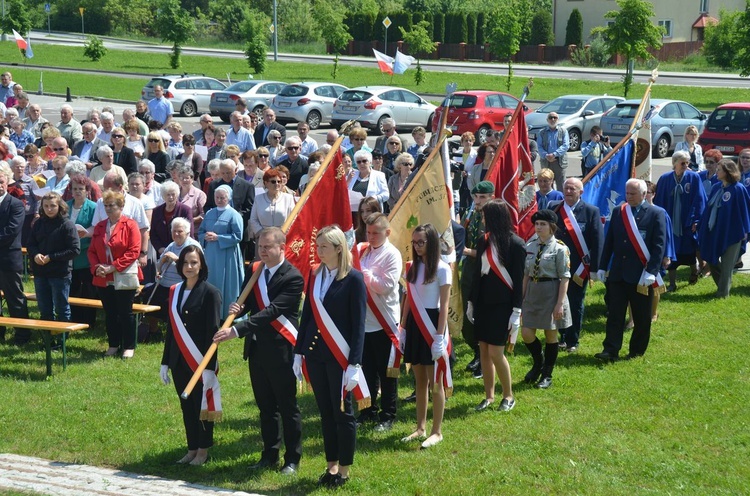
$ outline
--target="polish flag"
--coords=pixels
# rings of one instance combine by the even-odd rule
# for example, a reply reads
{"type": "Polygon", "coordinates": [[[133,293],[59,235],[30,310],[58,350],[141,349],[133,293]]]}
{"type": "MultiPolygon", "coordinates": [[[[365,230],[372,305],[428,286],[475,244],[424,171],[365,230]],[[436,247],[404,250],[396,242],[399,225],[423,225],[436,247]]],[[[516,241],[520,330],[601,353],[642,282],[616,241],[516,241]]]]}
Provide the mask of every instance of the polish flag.
{"type": "Polygon", "coordinates": [[[374,54],[381,72],[384,73],[393,75],[393,70],[394,58],[387,55],[374,49],[373,50],[374,54]]]}
{"type": "Polygon", "coordinates": [[[28,45],[27,44],[26,40],[14,29],[12,29],[18,48],[22,50],[26,50],[28,45]]]}

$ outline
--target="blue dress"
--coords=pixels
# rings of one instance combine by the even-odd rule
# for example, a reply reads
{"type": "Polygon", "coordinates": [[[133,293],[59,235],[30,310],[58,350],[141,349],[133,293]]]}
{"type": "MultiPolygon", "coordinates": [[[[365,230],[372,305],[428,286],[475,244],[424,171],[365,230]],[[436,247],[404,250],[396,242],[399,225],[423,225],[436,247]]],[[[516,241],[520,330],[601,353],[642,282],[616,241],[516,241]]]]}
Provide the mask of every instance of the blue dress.
{"type": "Polygon", "coordinates": [[[236,301],[241,291],[241,285],[244,278],[244,263],[239,245],[243,235],[243,219],[237,211],[230,207],[220,210],[215,207],[206,213],[198,231],[198,240],[203,248],[208,268],[208,282],[220,290],[222,297],[222,318],[227,316],[230,303],[236,301]],[[206,241],[205,237],[207,232],[215,232],[219,238],[215,241],[206,241]]]}
{"type": "Polygon", "coordinates": [[[739,182],[723,187],[721,183],[714,185],[710,195],[708,205],[701,220],[699,232],[699,240],[701,255],[703,259],[712,264],[718,264],[720,258],[728,247],[743,240],[750,231],[750,196],[746,188],[739,182]],[[713,220],[713,227],[711,218],[713,210],[717,210],[713,220]]]}
{"type": "Polygon", "coordinates": [[[661,176],[657,184],[656,193],[653,200],[654,204],[663,208],[671,218],[673,225],[674,243],[675,251],[678,257],[682,254],[695,254],[697,247],[697,233],[693,233],[692,226],[699,221],[705,208],[706,196],[700,176],[691,170],[686,170],[678,185],[674,172],[668,172],[661,176]],[[679,204],[677,205],[675,194],[676,188],[679,192],[679,204]]]}

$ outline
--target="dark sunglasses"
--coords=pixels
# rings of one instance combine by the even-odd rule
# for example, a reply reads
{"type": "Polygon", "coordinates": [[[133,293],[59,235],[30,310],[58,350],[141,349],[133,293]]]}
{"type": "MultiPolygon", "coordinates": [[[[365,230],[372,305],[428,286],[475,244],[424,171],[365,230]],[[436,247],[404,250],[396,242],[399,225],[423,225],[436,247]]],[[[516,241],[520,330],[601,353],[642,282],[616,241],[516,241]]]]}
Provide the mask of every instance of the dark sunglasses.
{"type": "Polygon", "coordinates": [[[148,139],[148,142],[151,143],[157,143],[161,140],[159,139],[148,139]]]}

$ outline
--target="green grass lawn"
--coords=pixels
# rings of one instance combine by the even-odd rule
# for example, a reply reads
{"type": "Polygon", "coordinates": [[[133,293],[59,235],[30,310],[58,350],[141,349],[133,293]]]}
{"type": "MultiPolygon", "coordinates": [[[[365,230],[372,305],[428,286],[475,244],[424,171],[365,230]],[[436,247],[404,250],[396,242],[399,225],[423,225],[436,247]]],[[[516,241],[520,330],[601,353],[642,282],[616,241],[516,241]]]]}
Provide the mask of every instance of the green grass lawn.
{"type": "MultiPolygon", "coordinates": [[[[518,406],[507,415],[492,410],[477,414],[473,408],[483,397],[483,385],[462,370],[469,359],[469,349],[458,339],[454,395],[447,404],[443,443],[428,451],[420,451],[417,445],[402,445],[398,440],[413,430],[415,418],[414,404],[399,404],[399,420],[391,433],[377,434],[367,428],[359,431],[353,477],[343,494],[747,494],[750,469],[746,463],[750,438],[748,404],[750,366],[743,340],[748,331],[750,276],[736,275],[732,296],[722,301],[711,298],[716,289],[709,278],[688,287],[686,271],[681,270],[678,293],[664,295],[645,358],[603,366],[591,356],[601,350],[605,322],[602,285],[596,284],[588,294],[585,330],[578,355],[560,354],[551,390],[539,391],[520,383],[531,362],[523,344],[510,359],[518,406]]],[[[258,417],[239,340],[222,345],[220,352],[224,422],[217,425],[210,462],[202,467],[176,466],[186,447],[176,391],[158,380],[162,344],[139,345],[134,360],[102,359],[107,345],[102,327],[69,339],[69,367],[63,373],[58,351],[52,379],[44,378],[44,356],[39,335],[23,349],[0,344],[0,451],[55,460],[98,465],[246,491],[279,494],[305,494],[315,491],[315,482],[325,466],[319,420],[311,392],[299,397],[303,418],[303,457],[299,476],[291,479],[272,472],[254,474],[246,468],[259,457],[261,446],[258,417]]],[[[413,388],[410,377],[401,380],[399,395],[405,397],[413,388]]]]}
{"type": "MultiPolygon", "coordinates": [[[[171,74],[184,72],[204,74],[225,80],[228,72],[234,82],[246,78],[250,72],[245,59],[182,55],[183,65],[178,71],[168,67],[168,55],[111,50],[101,61],[93,62],[83,56],[83,48],[46,45],[40,42],[35,45],[35,57],[25,63],[36,65],[66,68],[83,68],[122,73],[171,74]]],[[[417,87],[414,83],[412,71],[392,77],[381,74],[374,61],[371,68],[340,65],[337,82],[352,87],[364,84],[391,84],[408,88],[423,94],[444,94],[446,83],[457,82],[459,89],[482,89],[505,90],[505,76],[491,74],[495,66],[488,66],[488,74],[465,74],[429,71],[423,84],[417,87]]],[[[64,93],[69,86],[74,96],[92,96],[128,100],[137,100],[148,78],[128,78],[47,71],[43,74],[45,91],[52,93],[64,93]]],[[[654,98],[673,98],[687,101],[708,112],[723,103],[747,100],[747,90],[728,88],[707,88],[661,85],[657,81],[652,94],[654,98]]],[[[545,101],[566,94],[599,94],[622,95],[622,85],[618,83],[553,78],[537,78],[529,99],[545,101]]],[[[266,72],[260,78],[290,82],[306,80],[331,81],[332,63],[304,63],[274,62],[269,60],[266,72]]],[[[25,68],[15,44],[7,43],[0,46],[0,65],[6,67],[16,63],[19,67],[11,67],[15,81],[19,82],[29,91],[34,92],[38,86],[40,69],[25,68]]],[[[528,79],[515,76],[510,92],[519,96],[528,79]]],[[[645,85],[635,84],[629,98],[641,98],[645,89],[645,85]]]]}

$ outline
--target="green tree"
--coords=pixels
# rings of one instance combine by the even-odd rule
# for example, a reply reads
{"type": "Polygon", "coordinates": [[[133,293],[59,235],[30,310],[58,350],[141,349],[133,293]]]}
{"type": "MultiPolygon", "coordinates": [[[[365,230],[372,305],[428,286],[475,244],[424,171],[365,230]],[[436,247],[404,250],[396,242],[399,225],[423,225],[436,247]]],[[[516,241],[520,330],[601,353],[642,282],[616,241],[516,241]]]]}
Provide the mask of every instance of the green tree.
{"type": "Polygon", "coordinates": [[[31,18],[26,3],[19,0],[5,0],[5,17],[0,20],[2,27],[2,31],[5,33],[12,33],[13,28],[20,34],[25,37],[32,28],[31,18]]]}
{"type": "Polygon", "coordinates": [[[531,33],[529,41],[530,45],[537,45],[541,44],[550,45],[554,45],[554,39],[552,27],[552,17],[550,12],[544,11],[538,11],[533,16],[531,22],[531,33]]]}
{"type": "Polygon", "coordinates": [[[152,26],[153,20],[153,15],[152,2],[149,0],[131,0],[127,3],[117,0],[108,0],[103,7],[104,14],[110,19],[112,27],[112,34],[117,34],[138,33],[144,35],[151,36],[156,34],[152,26]]]}
{"type": "Polygon", "coordinates": [[[320,34],[315,25],[310,20],[312,16],[312,8],[310,0],[279,0],[277,8],[278,24],[278,36],[281,41],[292,43],[306,43],[320,40],[320,34]]]}
{"type": "Polygon", "coordinates": [[[172,52],[170,56],[170,65],[174,70],[181,66],[181,49],[182,45],[190,40],[195,29],[193,21],[189,13],[180,6],[179,0],[164,0],[157,10],[154,22],[155,28],[162,40],[173,43],[172,52]]]}
{"type": "Polygon", "coordinates": [[[424,80],[424,76],[420,62],[420,58],[425,55],[432,53],[436,50],[436,46],[429,33],[430,24],[426,21],[420,21],[419,23],[412,25],[411,29],[407,31],[402,27],[399,28],[403,36],[403,40],[409,47],[410,52],[416,56],[417,60],[417,64],[414,79],[417,86],[424,80]]]}
{"type": "Polygon", "coordinates": [[[518,13],[511,2],[497,3],[491,14],[486,17],[485,40],[489,45],[491,52],[495,54],[502,59],[507,59],[508,67],[508,73],[506,85],[507,92],[510,90],[513,75],[512,58],[520,49],[520,43],[522,28],[518,13]]]}
{"type": "Polygon", "coordinates": [[[313,19],[321,33],[323,38],[328,45],[330,45],[335,54],[334,63],[332,74],[333,79],[336,79],[338,74],[339,52],[346,48],[352,37],[349,33],[344,22],[346,15],[346,9],[341,3],[335,0],[317,0],[312,11],[313,19]]]}
{"type": "Polygon", "coordinates": [[[102,41],[98,37],[91,35],[93,36],[89,36],[87,41],[84,45],[84,55],[90,59],[95,62],[101,59],[107,53],[107,49],[104,45],[102,41]]]}
{"type": "Polygon", "coordinates": [[[580,11],[576,8],[574,8],[569,17],[566,27],[566,32],[565,45],[567,46],[572,44],[581,47],[583,43],[583,20],[580,11]]]}
{"type": "Polygon", "coordinates": [[[265,70],[267,62],[267,48],[265,32],[265,26],[269,25],[270,20],[261,12],[250,10],[249,13],[242,26],[241,31],[247,41],[245,52],[249,67],[253,70],[255,74],[262,74],[265,70]]]}
{"type": "Polygon", "coordinates": [[[242,0],[212,0],[210,7],[210,17],[215,20],[218,25],[220,33],[225,39],[238,41],[244,39],[243,26],[250,14],[250,9],[247,2],[242,0]]]}
{"type": "Polygon", "coordinates": [[[632,84],[633,74],[633,61],[638,58],[647,59],[651,57],[648,48],[658,48],[662,46],[663,28],[654,25],[651,19],[655,14],[652,3],[643,0],[617,0],[620,11],[611,11],[605,14],[605,19],[611,19],[612,23],[601,31],[612,55],[619,54],[626,58],[626,72],[623,78],[624,96],[627,97],[632,84]]]}
{"type": "Polygon", "coordinates": [[[735,67],[737,63],[736,57],[741,50],[742,16],[742,12],[728,12],[721,8],[719,15],[719,22],[716,24],[706,24],[703,51],[708,62],[724,68],[728,68],[735,67]]]}

